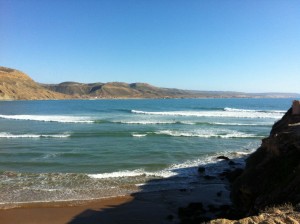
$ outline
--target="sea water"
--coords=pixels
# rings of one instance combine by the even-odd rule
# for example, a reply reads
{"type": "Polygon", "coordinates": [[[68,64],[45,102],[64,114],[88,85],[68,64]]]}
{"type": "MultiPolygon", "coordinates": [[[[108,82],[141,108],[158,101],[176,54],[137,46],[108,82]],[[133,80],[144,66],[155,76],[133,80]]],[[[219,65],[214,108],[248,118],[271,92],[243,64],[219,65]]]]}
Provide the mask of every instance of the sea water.
{"type": "Polygon", "coordinates": [[[99,198],[127,194],[141,190],[157,190],[184,187],[199,180],[197,169],[198,165],[206,165],[208,174],[213,175],[222,170],[222,162],[219,166],[209,166],[217,162],[216,157],[222,155],[232,158],[238,158],[255,150],[261,144],[261,139],[267,137],[274,122],[282,117],[291,104],[293,99],[139,99],[137,100],[102,100],[4,101],[0,102],[0,204],[4,206],[12,203],[42,201],[81,200],[99,198]]]}

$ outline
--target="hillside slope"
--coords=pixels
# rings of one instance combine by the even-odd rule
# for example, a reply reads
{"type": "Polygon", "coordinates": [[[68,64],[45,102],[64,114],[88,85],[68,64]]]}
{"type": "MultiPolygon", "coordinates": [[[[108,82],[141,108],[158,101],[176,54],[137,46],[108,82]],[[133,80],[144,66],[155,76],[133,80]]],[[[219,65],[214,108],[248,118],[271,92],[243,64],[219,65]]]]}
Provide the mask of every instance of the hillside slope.
{"type": "Polygon", "coordinates": [[[191,93],[187,91],[175,89],[160,88],[144,83],[132,83],[130,84],[122,82],[95,83],[86,84],[74,82],[62,82],[64,83],[48,85],[50,84],[43,84],[41,85],[49,90],[71,95],[75,97],[86,98],[181,98],[185,97],[190,98],[194,96],[199,98],[199,94],[191,93]]]}
{"type": "Polygon", "coordinates": [[[124,82],[92,83],[65,82],[58,84],[45,84],[37,83],[24,73],[15,69],[8,68],[0,66],[0,100],[26,100],[49,99],[112,99],[141,98],[286,98],[291,97],[296,98],[300,98],[300,94],[294,93],[248,93],[228,91],[204,91],[184,90],[172,88],[162,88],[153,86],[146,83],[133,83],[129,84],[124,82]]]}
{"type": "Polygon", "coordinates": [[[27,75],[20,71],[0,66],[0,100],[26,100],[49,99],[60,99],[69,98],[66,95],[48,90],[36,83],[27,75]]]}

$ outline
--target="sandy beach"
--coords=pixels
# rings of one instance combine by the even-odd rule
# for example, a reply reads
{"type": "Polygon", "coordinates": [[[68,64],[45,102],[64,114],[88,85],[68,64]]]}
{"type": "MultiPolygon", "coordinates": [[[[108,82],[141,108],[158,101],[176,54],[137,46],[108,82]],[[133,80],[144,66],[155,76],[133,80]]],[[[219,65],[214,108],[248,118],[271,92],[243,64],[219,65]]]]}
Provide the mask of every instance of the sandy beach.
{"type": "Polygon", "coordinates": [[[204,210],[207,210],[207,216],[210,216],[209,208],[230,204],[228,185],[226,182],[219,179],[214,179],[190,189],[178,189],[154,192],[142,193],[136,193],[131,195],[91,201],[62,202],[50,203],[41,203],[21,204],[18,208],[4,209],[0,210],[0,217],[1,223],[10,224],[15,224],[19,223],[28,224],[58,224],[67,223],[71,224],[80,223],[103,223],[107,224],[124,223],[179,223],[178,213],[178,209],[186,207],[191,203],[199,204],[203,205],[204,210]]]}

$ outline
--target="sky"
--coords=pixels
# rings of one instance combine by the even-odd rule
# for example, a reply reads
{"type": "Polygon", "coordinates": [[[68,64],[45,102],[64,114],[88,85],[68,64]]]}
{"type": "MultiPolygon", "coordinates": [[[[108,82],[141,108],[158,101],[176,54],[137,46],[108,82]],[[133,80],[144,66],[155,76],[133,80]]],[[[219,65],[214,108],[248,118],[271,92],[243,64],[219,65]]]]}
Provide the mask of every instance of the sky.
{"type": "Polygon", "coordinates": [[[100,0],[0,0],[0,65],[21,70],[40,83],[58,83],[66,81],[73,81],[86,83],[119,81],[128,83],[145,82],[156,86],[194,90],[208,90],[254,92],[291,92],[300,93],[300,0],[294,0],[100,0]]]}

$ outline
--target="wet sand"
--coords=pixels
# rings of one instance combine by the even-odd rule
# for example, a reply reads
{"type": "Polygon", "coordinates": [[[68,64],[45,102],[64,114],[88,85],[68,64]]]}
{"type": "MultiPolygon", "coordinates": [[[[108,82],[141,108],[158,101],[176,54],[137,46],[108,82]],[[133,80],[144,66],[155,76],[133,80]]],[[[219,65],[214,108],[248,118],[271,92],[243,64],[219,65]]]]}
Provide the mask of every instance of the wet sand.
{"type": "Polygon", "coordinates": [[[145,193],[136,193],[131,195],[90,201],[78,201],[70,203],[63,202],[47,203],[38,203],[22,204],[19,208],[3,209],[0,210],[0,223],[7,224],[16,224],[20,223],[25,224],[58,224],[67,223],[71,224],[82,223],[114,224],[119,223],[125,224],[134,223],[179,223],[178,212],[178,208],[187,206],[191,203],[201,203],[205,209],[209,210],[208,207],[212,205],[216,207],[230,204],[229,195],[228,184],[217,180],[212,180],[204,184],[198,185],[190,189],[179,189],[162,191],[145,193]]]}

